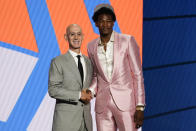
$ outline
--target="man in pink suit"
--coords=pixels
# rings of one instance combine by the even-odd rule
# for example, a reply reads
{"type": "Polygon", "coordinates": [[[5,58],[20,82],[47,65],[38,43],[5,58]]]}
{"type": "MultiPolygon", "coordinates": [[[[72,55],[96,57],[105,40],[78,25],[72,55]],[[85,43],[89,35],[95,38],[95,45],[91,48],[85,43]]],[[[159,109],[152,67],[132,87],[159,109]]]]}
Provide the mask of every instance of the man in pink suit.
{"type": "Polygon", "coordinates": [[[119,131],[135,131],[142,126],[144,117],[145,96],[144,89],[143,79],[143,75],[140,57],[139,50],[138,46],[133,36],[118,33],[113,30],[114,22],[116,21],[116,17],[112,6],[108,4],[99,4],[94,10],[93,20],[98,28],[100,33],[100,37],[92,41],[88,45],[88,54],[93,64],[94,70],[93,79],[92,83],[90,87],[90,91],[96,96],[96,101],[95,106],[97,129],[99,131],[115,131],[119,128],[119,131]]]}

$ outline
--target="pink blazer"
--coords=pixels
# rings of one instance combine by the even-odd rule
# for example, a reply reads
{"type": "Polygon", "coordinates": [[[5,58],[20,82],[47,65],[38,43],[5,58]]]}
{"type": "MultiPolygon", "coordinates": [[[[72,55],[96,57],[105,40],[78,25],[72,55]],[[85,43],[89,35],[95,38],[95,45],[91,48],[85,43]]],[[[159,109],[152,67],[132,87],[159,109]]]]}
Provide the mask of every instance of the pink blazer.
{"type": "Polygon", "coordinates": [[[100,64],[97,53],[98,44],[100,40],[100,38],[98,38],[92,41],[88,44],[88,54],[93,64],[94,69],[93,78],[90,88],[95,91],[96,95],[95,112],[100,113],[104,111],[104,107],[106,107],[107,103],[106,104],[108,97],[108,91],[110,92],[118,108],[123,111],[135,111],[136,104],[137,105],[145,105],[145,96],[143,79],[143,75],[140,56],[139,49],[137,44],[133,36],[131,36],[123,34],[119,34],[115,32],[114,37],[115,38],[114,42],[113,69],[112,79],[110,82],[107,78],[104,74],[104,73],[100,64]]]}

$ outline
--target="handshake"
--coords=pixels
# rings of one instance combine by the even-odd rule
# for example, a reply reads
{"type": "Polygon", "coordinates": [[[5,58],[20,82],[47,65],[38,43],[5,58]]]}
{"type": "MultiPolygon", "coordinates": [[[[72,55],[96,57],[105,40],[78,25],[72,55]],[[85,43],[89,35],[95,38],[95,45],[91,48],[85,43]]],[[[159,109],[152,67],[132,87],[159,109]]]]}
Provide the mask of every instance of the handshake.
{"type": "Polygon", "coordinates": [[[93,97],[93,94],[92,93],[89,89],[85,88],[87,89],[83,89],[81,92],[81,96],[80,101],[81,101],[85,104],[88,104],[93,97]]]}

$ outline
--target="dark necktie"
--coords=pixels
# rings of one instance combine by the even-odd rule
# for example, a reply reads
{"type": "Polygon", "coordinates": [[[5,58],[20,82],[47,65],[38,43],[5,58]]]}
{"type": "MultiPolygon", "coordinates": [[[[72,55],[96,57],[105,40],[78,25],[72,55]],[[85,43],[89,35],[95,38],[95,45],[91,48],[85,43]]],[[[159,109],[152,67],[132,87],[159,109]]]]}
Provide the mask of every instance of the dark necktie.
{"type": "Polygon", "coordinates": [[[84,78],[83,71],[83,67],[81,62],[80,59],[81,56],[79,55],[77,55],[78,61],[78,67],[80,74],[82,82],[83,85],[83,76],[84,78]]]}

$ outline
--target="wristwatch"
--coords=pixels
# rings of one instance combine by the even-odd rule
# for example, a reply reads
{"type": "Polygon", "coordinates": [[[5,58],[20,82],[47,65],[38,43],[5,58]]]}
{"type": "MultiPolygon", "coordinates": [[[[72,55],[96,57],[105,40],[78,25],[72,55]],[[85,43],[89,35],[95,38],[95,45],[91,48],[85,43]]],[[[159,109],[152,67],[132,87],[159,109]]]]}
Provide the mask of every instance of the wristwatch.
{"type": "Polygon", "coordinates": [[[136,110],[143,111],[144,111],[145,107],[143,106],[136,106],[136,110]]]}

